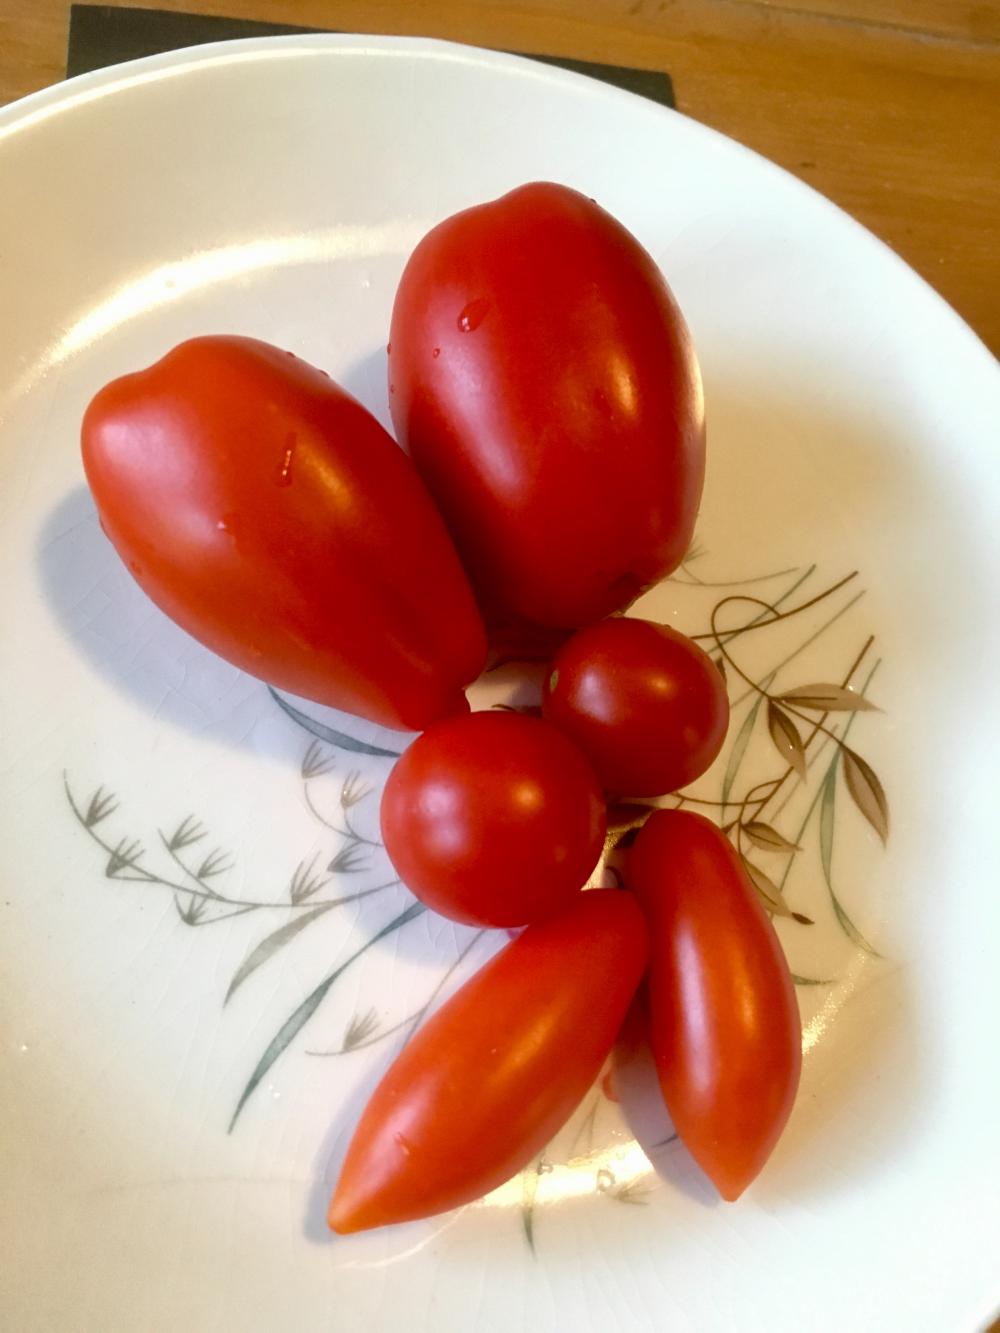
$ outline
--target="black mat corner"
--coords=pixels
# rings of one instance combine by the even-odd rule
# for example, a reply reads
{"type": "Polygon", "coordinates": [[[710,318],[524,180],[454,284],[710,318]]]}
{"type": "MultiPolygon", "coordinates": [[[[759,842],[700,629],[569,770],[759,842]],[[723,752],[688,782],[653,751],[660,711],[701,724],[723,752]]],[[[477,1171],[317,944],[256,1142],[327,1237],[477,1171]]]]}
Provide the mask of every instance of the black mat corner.
{"type": "MultiPolygon", "coordinates": [[[[70,77],[119,63],[188,46],[249,37],[300,34],[322,31],[318,29],[161,10],[100,5],[72,4],[70,12],[66,76],[70,77]]],[[[536,60],[593,77],[671,108],[676,105],[671,77],[664,72],[520,52],[536,60]]]]}

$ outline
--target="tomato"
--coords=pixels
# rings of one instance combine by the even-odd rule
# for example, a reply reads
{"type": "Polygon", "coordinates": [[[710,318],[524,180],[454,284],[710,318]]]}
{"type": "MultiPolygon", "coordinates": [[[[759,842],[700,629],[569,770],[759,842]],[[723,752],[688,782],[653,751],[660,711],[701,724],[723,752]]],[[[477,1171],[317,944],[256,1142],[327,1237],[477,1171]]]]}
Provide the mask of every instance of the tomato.
{"type": "Polygon", "coordinates": [[[330,1228],[345,1233],[433,1215],[470,1202],[495,1188],[535,1158],[567,1119],[602,1069],[642,974],[647,955],[647,935],[642,913],[631,896],[613,889],[583,892],[566,914],[527,928],[450,999],[407,1044],[372,1095],[349,1146],[328,1214],[330,1228]]]}
{"type": "Polygon", "coordinates": [[[105,531],[141,587],[163,611],[208,647],[244,670],[292,692],[395,728],[418,729],[465,706],[462,688],[479,674],[485,659],[485,636],[473,596],[449,536],[411,463],[371,415],[321,371],[266,343],[239,337],[203,337],[184,342],[151,367],[112,382],[98,393],[85,414],[81,436],[85,469],[105,531]]]}
{"type": "Polygon", "coordinates": [[[655,262],[626,229],[592,200],[558,184],[534,183],[444,220],[420,242],[404,269],[392,313],[389,361],[390,406],[397,436],[416,463],[444,514],[485,608],[532,623],[572,629],[621,608],[678,564],[690,542],[703,481],[704,437],[701,380],[684,320],[655,262]]]}
{"type": "Polygon", "coordinates": [[[801,1028],[793,982],[778,939],[729,841],[711,821],[687,811],[658,811],[646,822],[628,856],[625,879],[646,910],[650,928],[651,955],[648,981],[651,1043],[664,1099],[680,1138],[726,1200],[735,1200],[763,1168],[792,1110],[801,1069],[801,1028]]]}
{"type": "Polygon", "coordinates": [[[506,712],[481,712],[436,724],[413,743],[395,765],[384,788],[381,806],[381,827],[385,847],[402,880],[426,904],[452,919],[481,925],[516,926],[545,917],[568,905],[591,873],[601,853],[605,830],[605,809],[599,785],[586,759],[562,734],[543,720],[506,712]]]}
{"type": "Polygon", "coordinates": [[[544,687],[543,715],[568,735],[587,755],[606,791],[633,796],[655,796],[676,790],[701,775],[717,757],[728,727],[729,706],[724,681],[712,661],[694,642],[669,627],[642,620],[617,617],[578,631],[555,655],[544,687]]]}

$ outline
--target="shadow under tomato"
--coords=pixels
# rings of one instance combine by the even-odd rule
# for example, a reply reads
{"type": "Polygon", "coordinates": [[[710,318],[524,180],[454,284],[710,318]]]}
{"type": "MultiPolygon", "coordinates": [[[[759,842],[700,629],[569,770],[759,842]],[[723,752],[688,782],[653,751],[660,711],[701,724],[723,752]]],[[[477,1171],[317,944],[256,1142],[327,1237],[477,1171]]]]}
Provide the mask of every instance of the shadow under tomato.
{"type": "MultiPolygon", "coordinates": [[[[252,677],[210,651],[164,615],[135,583],[101,529],[94,503],[85,485],[67,492],[50,512],[38,536],[36,555],[39,579],[46,602],[74,649],[107,681],[163,724],[239,748],[261,749],[261,736],[253,734],[257,721],[282,717],[264,682],[252,677]]],[[[290,703],[323,728],[393,751],[401,751],[412,737],[316,704],[290,699],[290,703]]],[[[291,752],[298,763],[299,739],[305,746],[311,737],[287,714],[275,734],[297,737],[291,752]]]]}
{"type": "MultiPolygon", "coordinates": [[[[905,970],[889,962],[872,962],[868,981],[831,1013],[827,1024],[805,1056],[802,1080],[793,1113],[771,1159],[745,1196],[747,1201],[769,1208],[790,1202],[820,1204],[843,1190],[855,1192],[884,1171],[903,1170],[914,1139],[932,1124],[932,1109],[918,1094],[927,1049],[918,1036],[917,1015],[907,993],[905,970]]],[[[660,1178],[695,1201],[714,1207],[726,1207],[711,1182],[677,1138],[661,1094],[641,1008],[637,1000],[614,1052],[614,1087],[625,1121],[660,1178]]]]}

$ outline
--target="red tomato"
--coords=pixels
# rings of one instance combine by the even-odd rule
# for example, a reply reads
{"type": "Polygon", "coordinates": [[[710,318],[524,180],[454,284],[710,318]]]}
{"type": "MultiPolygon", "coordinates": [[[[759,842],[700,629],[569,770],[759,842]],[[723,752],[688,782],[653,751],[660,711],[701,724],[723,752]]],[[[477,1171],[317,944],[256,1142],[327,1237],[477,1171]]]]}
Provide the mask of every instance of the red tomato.
{"type": "Polygon", "coordinates": [[[327,1217],[332,1230],[346,1233],[433,1215],[470,1202],[497,1187],[538,1155],[576,1107],[601,1070],[641,977],[647,956],[647,935],[641,911],[631,896],[611,889],[582,893],[569,912],[526,929],[449,1000],[408,1043],[376,1089],[351,1141],[327,1217]]]}
{"type": "Polygon", "coordinates": [[[606,791],[633,796],[656,796],[678,789],[704,773],[718,755],[727,731],[729,708],[724,681],[710,658],[692,641],[667,626],[619,616],[578,631],[556,654],[544,688],[543,715],[568,735],[588,757],[606,791]]]}
{"type": "Polygon", "coordinates": [[[793,983],[778,939],[728,840],[710,820],[686,811],[660,811],[648,818],[628,856],[626,880],[645,908],[650,927],[651,957],[649,973],[650,1038],[664,1099],[680,1138],[726,1199],[735,1200],[761,1171],[790,1115],[798,1084],[801,1064],[801,1027],[793,983]]]}
{"type": "Polygon", "coordinates": [[[408,459],[369,413],[321,372],[281,350],[245,337],[201,337],[183,343],[150,368],[114,381],[99,392],[86,411],[82,433],[84,465],[105,531],[141,587],[162,610],[208,647],[246,671],[294,693],[392,727],[417,730],[465,705],[461,689],[479,674],[485,659],[484,633],[474,599],[444,525],[408,459]]]}
{"type": "Polygon", "coordinates": [[[381,806],[381,827],[386,851],[404,882],[426,904],[452,919],[481,925],[514,926],[541,919],[568,906],[593,869],[602,849],[605,830],[605,808],[598,782],[585,758],[567,738],[542,720],[505,712],[481,712],[437,724],[414,742],[395,765],[384,788],[381,806]]]}
{"type": "Polygon", "coordinates": [[[390,404],[398,438],[417,464],[449,524],[483,604],[529,622],[567,628],[589,623],[623,606],[677,565],[689,545],[702,487],[704,459],[703,403],[698,368],[682,316],[654,261],[623,226],[586,196],[552,183],[535,183],[446,219],[421,240],[405,268],[393,308],[389,362],[390,404]]]}

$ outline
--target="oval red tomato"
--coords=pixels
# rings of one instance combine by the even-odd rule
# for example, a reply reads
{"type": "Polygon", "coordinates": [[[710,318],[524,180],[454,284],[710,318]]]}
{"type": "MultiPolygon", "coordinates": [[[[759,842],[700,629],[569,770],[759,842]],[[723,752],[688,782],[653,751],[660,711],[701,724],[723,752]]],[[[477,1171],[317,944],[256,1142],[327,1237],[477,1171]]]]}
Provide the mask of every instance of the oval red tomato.
{"type": "Polygon", "coordinates": [[[691,640],[667,626],[632,618],[616,617],[578,631],[556,652],[544,688],[543,715],[572,739],[589,758],[605,790],[621,795],[654,796],[677,790],[702,774],[718,755],[728,727],[729,707],[724,681],[710,658],[691,640]]]}
{"type": "Polygon", "coordinates": [[[414,459],[444,514],[480,597],[492,616],[572,629],[621,608],[678,564],[690,541],[702,486],[704,459],[703,404],[697,364],[682,316],[655,262],[630,233],[592,200],[560,185],[536,182],[444,220],[419,243],[403,272],[392,315],[389,363],[390,405],[398,438],[414,459]]]}
{"type": "Polygon", "coordinates": [[[486,658],[484,633],[474,599],[447,532],[410,461],[369,413],[322,372],[281,350],[245,337],[200,337],[181,344],[150,368],[118,379],[100,391],[87,410],[81,434],[85,469],[105,531],[145,593],[177,623],[227,660],[283,689],[395,728],[418,729],[465,706],[462,688],[477,676],[486,658]]]}
{"type": "Polygon", "coordinates": [[[646,964],[647,935],[642,913],[630,895],[610,889],[584,892],[564,915],[528,928],[469,981],[412,1037],[374,1092],[350,1143],[328,1214],[330,1228],[346,1233],[429,1216],[468,1203],[497,1187],[538,1156],[591,1086],[611,1049],[646,964]]]}
{"type": "Polygon", "coordinates": [[[678,1135],[727,1200],[736,1199],[763,1168],[790,1114],[798,1086],[801,1064],[801,1027],[794,987],[780,943],[728,839],[707,818],[685,811],[659,811],[648,819],[629,853],[625,878],[648,914],[651,947],[648,983],[651,1045],[663,1094],[678,1135]]]}
{"type": "Polygon", "coordinates": [[[605,809],[600,787],[585,757],[558,731],[540,719],[500,711],[482,712],[439,723],[416,740],[395,765],[384,788],[381,806],[381,826],[385,847],[400,877],[421,900],[444,915],[463,922],[495,926],[515,926],[543,918],[569,905],[594,868],[602,849],[605,830],[605,809]]]}

